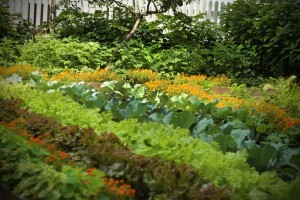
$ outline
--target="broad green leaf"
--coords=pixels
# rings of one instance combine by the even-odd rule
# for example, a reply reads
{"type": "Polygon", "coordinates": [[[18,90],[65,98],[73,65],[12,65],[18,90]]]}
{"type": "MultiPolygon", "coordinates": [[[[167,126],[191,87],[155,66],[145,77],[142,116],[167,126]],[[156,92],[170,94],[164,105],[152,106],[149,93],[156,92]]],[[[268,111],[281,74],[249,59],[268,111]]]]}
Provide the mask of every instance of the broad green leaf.
{"type": "Polygon", "coordinates": [[[43,78],[38,71],[34,71],[36,72],[32,72],[29,76],[29,78],[36,82],[40,82],[44,79],[43,78]]]}
{"type": "Polygon", "coordinates": [[[276,161],[277,157],[277,152],[276,148],[269,144],[265,144],[264,146],[260,148],[256,147],[252,149],[248,150],[249,155],[248,160],[249,163],[253,166],[259,171],[262,171],[270,169],[274,165],[274,161],[276,161]]]}
{"type": "Polygon", "coordinates": [[[205,133],[207,131],[208,127],[208,125],[212,125],[213,124],[213,120],[209,118],[204,118],[200,120],[196,125],[192,131],[193,136],[194,135],[197,135],[203,133],[205,133]]]}
{"type": "Polygon", "coordinates": [[[149,116],[148,118],[149,122],[161,122],[164,116],[163,114],[159,113],[154,113],[150,115],[149,116]]]}
{"type": "Polygon", "coordinates": [[[22,76],[21,78],[18,74],[14,73],[11,77],[5,79],[8,81],[12,83],[15,83],[22,82],[22,76]]]}
{"type": "Polygon", "coordinates": [[[93,96],[91,96],[86,99],[85,104],[87,108],[92,108],[96,107],[102,109],[106,103],[106,97],[104,96],[99,95],[95,97],[93,96]]]}
{"type": "Polygon", "coordinates": [[[187,111],[182,111],[184,112],[177,113],[174,116],[171,120],[171,123],[182,128],[190,128],[192,124],[194,124],[196,122],[195,117],[192,113],[193,112],[187,111]]]}
{"type": "Polygon", "coordinates": [[[214,125],[208,128],[210,129],[207,131],[207,134],[218,134],[222,132],[219,126],[218,125],[214,125]]]}
{"type": "Polygon", "coordinates": [[[232,129],[230,136],[231,134],[231,136],[234,140],[236,142],[237,146],[238,149],[242,149],[248,145],[245,144],[245,140],[248,135],[249,133],[250,135],[250,130],[234,129],[233,131],[232,129]]]}
{"type": "Polygon", "coordinates": [[[233,151],[234,153],[237,149],[237,145],[233,138],[229,135],[221,135],[221,134],[217,136],[213,139],[219,144],[221,150],[224,152],[233,151]]]}
{"type": "Polygon", "coordinates": [[[170,111],[172,112],[167,113],[163,118],[162,122],[165,124],[170,124],[172,120],[176,114],[174,111],[170,111]]]}
{"type": "Polygon", "coordinates": [[[291,157],[290,162],[293,166],[294,167],[297,169],[299,174],[300,174],[300,154],[298,151],[298,154],[295,154],[291,157]]]}
{"type": "Polygon", "coordinates": [[[247,125],[239,119],[235,119],[231,122],[228,123],[231,125],[236,129],[247,129],[247,125]]]}

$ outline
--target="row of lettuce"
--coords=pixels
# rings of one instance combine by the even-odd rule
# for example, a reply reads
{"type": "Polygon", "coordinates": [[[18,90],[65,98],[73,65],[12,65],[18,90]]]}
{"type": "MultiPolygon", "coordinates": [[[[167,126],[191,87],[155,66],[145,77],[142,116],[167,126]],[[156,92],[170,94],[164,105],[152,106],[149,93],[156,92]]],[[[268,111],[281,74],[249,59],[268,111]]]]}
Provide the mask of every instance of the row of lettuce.
{"type": "MultiPolygon", "coordinates": [[[[85,87],[81,84],[65,85],[61,83],[45,82],[38,74],[31,74],[31,80],[25,85],[3,81],[1,85],[1,99],[19,98],[23,100],[22,106],[28,107],[30,112],[41,114],[29,123],[27,129],[32,131],[33,137],[37,138],[44,133],[51,132],[51,138],[45,142],[55,141],[56,146],[70,157],[69,161],[84,168],[92,167],[102,170],[108,177],[124,180],[136,190],[135,199],[223,199],[227,198],[240,199],[297,199],[299,189],[299,147],[296,127],[284,133],[277,130],[272,123],[264,122],[264,115],[242,110],[234,110],[227,108],[216,108],[216,102],[204,103],[196,98],[183,95],[170,97],[159,92],[146,93],[142,86],[132,87],[128,84],[124,84],[117,89],[117,82],[107,82],[102,85],[102,90],[98,91],[85,87]],[[75,126],[65,133],[55,130],[56,125],[46,120],[38,120],[51,117],[68,127],[75,126]],[[39,131],[37,124],[48,129],[39,131]]],[[[14,118],[6,119],[5,123],[21,118],[30,121],[27,112],[13,110],[2,116],[9,116],[13,113],[22,113],[14,118]]],[[[18,178],[29,177],[19,172],[15,167],[18,178]]],[[[7,80],[11,82],[18,82],[16,77],[7,80]]],[[[12,182],[8,176],[5,181],[12,182]]],[[[16,180],[12,185],[21,183],[16,180]]],[[[40,197],[49,193],[37,188],[45,193],[40,197]]],[[[7,101],[2,105],[10,105],[7,101]]],[[[1,163],[5,169],[6,163],[1,163]]],[[[24,192],[23,196],[31,194],[24,192]]],[[[64,166],[56,169],[63,170],[64,166]]],[[[6,141],[3,135],[2,141],[6,141]]],[[[107,194],[103,191],[101,195],[107,194]]],[[[0,143],[11,145],[4,142],[0,143]]]]}

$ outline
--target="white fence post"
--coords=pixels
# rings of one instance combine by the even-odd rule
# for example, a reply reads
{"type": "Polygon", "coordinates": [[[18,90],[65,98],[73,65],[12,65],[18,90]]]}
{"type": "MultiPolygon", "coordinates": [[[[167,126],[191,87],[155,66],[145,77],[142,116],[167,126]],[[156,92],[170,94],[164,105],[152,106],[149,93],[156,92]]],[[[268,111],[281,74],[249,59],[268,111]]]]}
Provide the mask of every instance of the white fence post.
{"type": "MultiPolygon", "coordinates": [[[[30,20],[37,26],[41,25],[44,21],[45,22],[52,20],[48,18],[49,14],[49,8],[52,4],[56,5],[59,0],[9,0],[8,4],[9,8],[9,12],[13,14],[16,13],[21,13],[23,18],[30,20]]],[[[204,14],[204,20],[207,19],[213,22],[220,23],[220,15],[222,14],[224,6],[236,0],[199,0],[193,2],[188,5],[184,3],[178,10],[190,16],[193,16],[202,13],[204,14]]],[[[105,6],[100,7],[94,5],[90,5],[87,0],[82,0],[84,1],[78,3],[78,5],[81,9],[81,11],[91,13],[95,13],[96,10],[107,11],[108,19],[112,19],[114,16],[114,7],[109,8],[105,6]]],[[[144,0],[136,0],[135,5],[135,9],[145,9],[146,5],[144,0]]],[[[153,21],[157,19],[157,15],[150,15],[146,17],[146,21],[153,21]]],[[[131,6],[134,6],[133,1],[135,0],[124,0],[124,2],[131,6]]],[[[57,17],[62,11],[62,6],[55,12],[57,17]]],[[[172,15],[172,11],[170,10],[165,13],[171,15],[172,15]]],[[[154,9],[153,5],[151,3],[151,8],[154,9]]]]}
{"type": "Polygon", "coordinates": [[[42,0],[43,9],[42,22],[48,22],[48,0],[42,0]]]}

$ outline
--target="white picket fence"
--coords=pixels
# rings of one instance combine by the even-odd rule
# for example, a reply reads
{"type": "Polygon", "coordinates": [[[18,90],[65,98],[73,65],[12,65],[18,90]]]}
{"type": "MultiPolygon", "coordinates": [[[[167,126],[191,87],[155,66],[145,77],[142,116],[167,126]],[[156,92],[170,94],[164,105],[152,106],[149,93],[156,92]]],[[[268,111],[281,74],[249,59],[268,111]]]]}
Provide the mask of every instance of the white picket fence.
{"type": "MultiPolygon", "coordinates": [[[[51,8],[60,0],[9,0],[8,4],[10,13],[21,13],[24,19],[30,20],[35,26],[39,26],[44,22],[48,22],[52,20],[56,16],[60,14],[63,8],[59,8],[54,14],[50,12],[51,8]]],[[[188,5],[184,4],[183,6],[179,8],[179,11],[184,13],[190,16],[193,16],[201,13],[205,13],[205,18],[213,22],[219,23],[221,14],[224,6],[234,1],[235,0],[197,0],[188,5]]],[[[113,8],[101,7],[89,4],[88,1],[84,0],[77,4],[77,6],[80,7],[83,12],[94,13],[96,10],[109,11],[109,18],[112,18],[114,10],[113,8]]],[[[153,21],[157,19],[155,15],[150,15],[145,18],[149,21],[153,21]]],[[[124,0],[128,5],[132,5],[132,0],[124,0]]],[[[146,5],[141,4],[139,9],[145,9],[146,5]]],[[[164,14],[173,14],[169,11],[164,14]]]]}

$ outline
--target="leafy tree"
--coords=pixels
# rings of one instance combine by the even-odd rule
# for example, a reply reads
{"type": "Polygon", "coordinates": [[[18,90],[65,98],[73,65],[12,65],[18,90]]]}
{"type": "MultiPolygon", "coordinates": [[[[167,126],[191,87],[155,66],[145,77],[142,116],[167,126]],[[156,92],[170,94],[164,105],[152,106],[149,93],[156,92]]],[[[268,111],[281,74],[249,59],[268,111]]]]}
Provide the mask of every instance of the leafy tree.
{"type": "Polygon", "coordinates": [[[164,13],[170,9],[172,9],[175,13],[178,6],[179,7],[183,5],[183,3],[187,3],[187,4],[193,1],[194,0],[148,0],[142,1],[146,3],[146,8],[144,9],[138,6],[138,0],[132,0],[133,4],[132,6],[129,5],[125,3],[121,0],[89,0],[90,3],[94,3],[99,5],[101,6],[105,5],[107,6],[111,6],[115,5],[121,8],[135,16],[135,22],[131,30],[126,36],[123,40],[123,44],[124,43],[130,40],[130,39],[135,33],[138,29],[144,17],[153,14],[164,13]],[[150,7],[153,6],[153,8],[150,7]]]}
{"type": "Polygon", "coordinates": [[[223,16],[224,27],[237,44],[249,45],[255,48],[259,56],[259,63],[257,66],[257,71],[267,76],[288,76],[292,74],[299,76],[300,74],[300,15],[300,0],[237,0],[225,8],[225,12],[223,16]]]}

